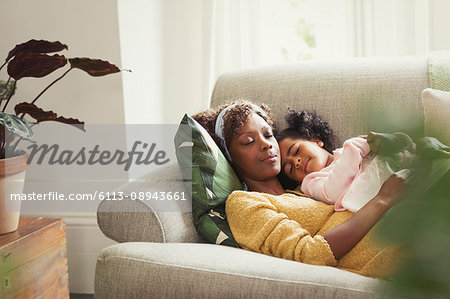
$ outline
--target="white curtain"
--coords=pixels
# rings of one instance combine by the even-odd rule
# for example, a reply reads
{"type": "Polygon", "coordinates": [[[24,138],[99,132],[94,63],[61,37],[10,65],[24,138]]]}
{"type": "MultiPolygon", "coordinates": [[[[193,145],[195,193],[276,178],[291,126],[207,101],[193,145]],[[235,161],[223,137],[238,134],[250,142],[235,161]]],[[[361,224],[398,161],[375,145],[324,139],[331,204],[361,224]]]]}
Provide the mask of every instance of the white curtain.
{"type": "Polygon", "coordinates": [[[430,0],[350,0],[346,2],[349,15],[354,15],[353,22],[349,24],[348,32],[354,32],[353,51],[353,56],[385,56],[408,55],[423,55],[427,53],[429,49],[429,13],[428,9],[430,0]]]}
{"type": "Polygon", "coordinates": [[[291,50],[289,55],[285,55],[285,62],[291,62],[297,59],[331,59],[349,57],[372,56],[424,55],[428,52],[430,43],[429,8],[430,0],[203,0],[204,29],[204,56],[203,79],[206,83],[204,87],[203,98],[209,100],[214,83],[220,74],[227,71],[281,62],[281,51],[291,50]],[[301,53],[302,49],[295,31],[295,20],[301,20],[314,29],[315,49],[301,53]],[[292,25],[283,19],[293,19],[292,25]],[[280,54],[274,53],[278,46],[280,54]]]}
{"type": "Polygon", "coordinates": [[[261,21],[260,14],[260,0],[203,0],[203,9],[204,17],[203,21],[204,27],[203,43],[204,49],[204,58],[203,78],[205,83],[203,96],[209,103],[210,97],[214,84],[219,76],[224,73],[229,71],[257,66],[261,64],[261,47],[260,36],[261,38],[260,25],[261,21]]]}
{"type": "Polygon", "coordinates": [[[447,32],[450,25],[448,14],[450,7],[450,0],[188,0],[140,0],[130,1],[120,0],[118,5],[121,48],[124,66],[133,70],[133,74],[124,74],[125,111],[129,122],[140,123],[177,123],[184,113],[192,114],[208,107],[214,83],[222,73],[252,67],[308,59],[331,59],[362,56],[426,55],[429,50],[441,50],[450,49],[450,40],[447,32]]]}

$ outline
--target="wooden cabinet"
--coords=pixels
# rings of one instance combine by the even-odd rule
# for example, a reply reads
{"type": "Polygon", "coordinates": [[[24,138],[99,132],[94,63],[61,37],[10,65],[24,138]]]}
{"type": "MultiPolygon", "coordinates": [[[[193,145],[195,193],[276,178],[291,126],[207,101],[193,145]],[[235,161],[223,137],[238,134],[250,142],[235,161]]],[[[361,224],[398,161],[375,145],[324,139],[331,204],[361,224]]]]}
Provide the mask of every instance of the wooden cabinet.
{"type": "Polygon", "coordinates": [[[64,223],[62,219],[48,218],[38,217],[40,218],[22,217],[20,219],[18,231],[0,236],[0,298],[69,298],[68,275],[66,245],[66,234],[64,228],[64,223]]]}

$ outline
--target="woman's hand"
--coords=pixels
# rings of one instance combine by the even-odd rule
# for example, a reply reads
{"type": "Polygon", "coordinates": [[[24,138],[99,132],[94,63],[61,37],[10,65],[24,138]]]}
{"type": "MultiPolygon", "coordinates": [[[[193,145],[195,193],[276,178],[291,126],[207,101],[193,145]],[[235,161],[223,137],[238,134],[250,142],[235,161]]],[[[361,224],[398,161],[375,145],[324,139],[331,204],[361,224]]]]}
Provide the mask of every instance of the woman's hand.
{"type": "Polygon", "coordinates": [[[324,234],[323,236],[328,243],[337,261],[350,251],[369,231],[378,221],[381,216],[401,198],[404,190],[405,182],[411,173],[409,170],[403,170],[393,174],[385,181],[376,197],[371,200],[351,217],[324,234]]]}
{"type": "Polygon", "coordinates": [[[384,203],[389,207],[391,207],[397,203],[402,197],[404,191],[405,185],[412,173],[412,171],[408,169],[404,169],[393,174],[384,182],[379,191],[377,195],[377,199],[384,203]]]}

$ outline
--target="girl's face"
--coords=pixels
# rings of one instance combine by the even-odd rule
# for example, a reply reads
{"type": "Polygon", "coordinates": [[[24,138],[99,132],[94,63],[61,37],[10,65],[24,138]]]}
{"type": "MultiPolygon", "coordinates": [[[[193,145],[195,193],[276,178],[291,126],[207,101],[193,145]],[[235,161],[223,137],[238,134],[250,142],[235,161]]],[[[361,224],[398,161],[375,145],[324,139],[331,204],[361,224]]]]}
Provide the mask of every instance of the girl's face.
{"type": "Polygon", "coordinates": [[[308,140],[288,137],[279,142],[281,157],[281,171],[289,178],[299,183],[301,183],[306,175],[312,172],[319,171],[333,162],[333,156],[324,149],[323,148],[323,142],[317,139],[308,140]]]}
{"type": "Polygon", "coordinates": [[[253,112],[247,121],[236,135],[232,138],[229,149],[232,160],[238,168],[240,174],[243,180],[264,181],[275,177],[280,171],[280,166],[279,147],[277,142],[273,135],[272,129],[263,118],[253,112]]]}

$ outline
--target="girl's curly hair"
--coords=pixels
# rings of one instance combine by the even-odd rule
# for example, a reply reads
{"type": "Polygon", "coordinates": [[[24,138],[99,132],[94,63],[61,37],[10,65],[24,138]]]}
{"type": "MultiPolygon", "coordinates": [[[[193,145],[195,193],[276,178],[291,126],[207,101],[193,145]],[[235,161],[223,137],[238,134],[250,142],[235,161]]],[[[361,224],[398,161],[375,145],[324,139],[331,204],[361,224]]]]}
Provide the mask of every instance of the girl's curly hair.
{"type": "MultiPolygon", "coordinates": [[[[301,139],[310,140],[315,138],[321,140],[324,144],[323,148],[331,153],[334,148],[334,143],[335,137],[329,124],[320,117],[316,112],[304,110],[298,112],[291,108],[288,108],[288,112],[285,118],[288,124],[288,127],[275,135],[278,142],[280,142],[286,138],[301,139]]],[[[287,189],[295,189],[298,185],[298,183],[290,179],[281,172],[278,177],[283,187],[287,189]]]]}
{"type": "MultiPolygon", "coordinates": [[[[223,133],[228,149],[230,145],[232,137],[238,133],[244,124],[245,124],[252,113],[256,113],[266,121],[275,133],[276,132],[275,119],[269,107],[264,104],[259,105],[261,109],[266,113],[264,114],[255,110],[251,104],[251,102],[247,100],[241,100],[220,106],[217,110],[209,109],[192,116],[198,123],[202,125],[211,136],[218,146],[221,147],[219,139],[215,134],[215,126],[218,115],[224,109],[233,104],[238,104],[226,112],[223,118],[224,122],[224,129],[223,133]]],[[[220,148],[223,152],[224,149],[220,148]]]]}
{"type": "Polygon", "coordinates": [[[304,110],[298,112],[288,107],[288,112],[286,116],[286,120],[288,124],[288,127],[275,136],[278,142],[279,142],[286,138],[299,138],[307,140],[310,140],[315,138],[321,140],[324,144],[324,149],[331,153],[334,148],[333,146],[335,137],[334,138],[333,132],[329,124],[325,121],[315,112],[304,110]]]}

